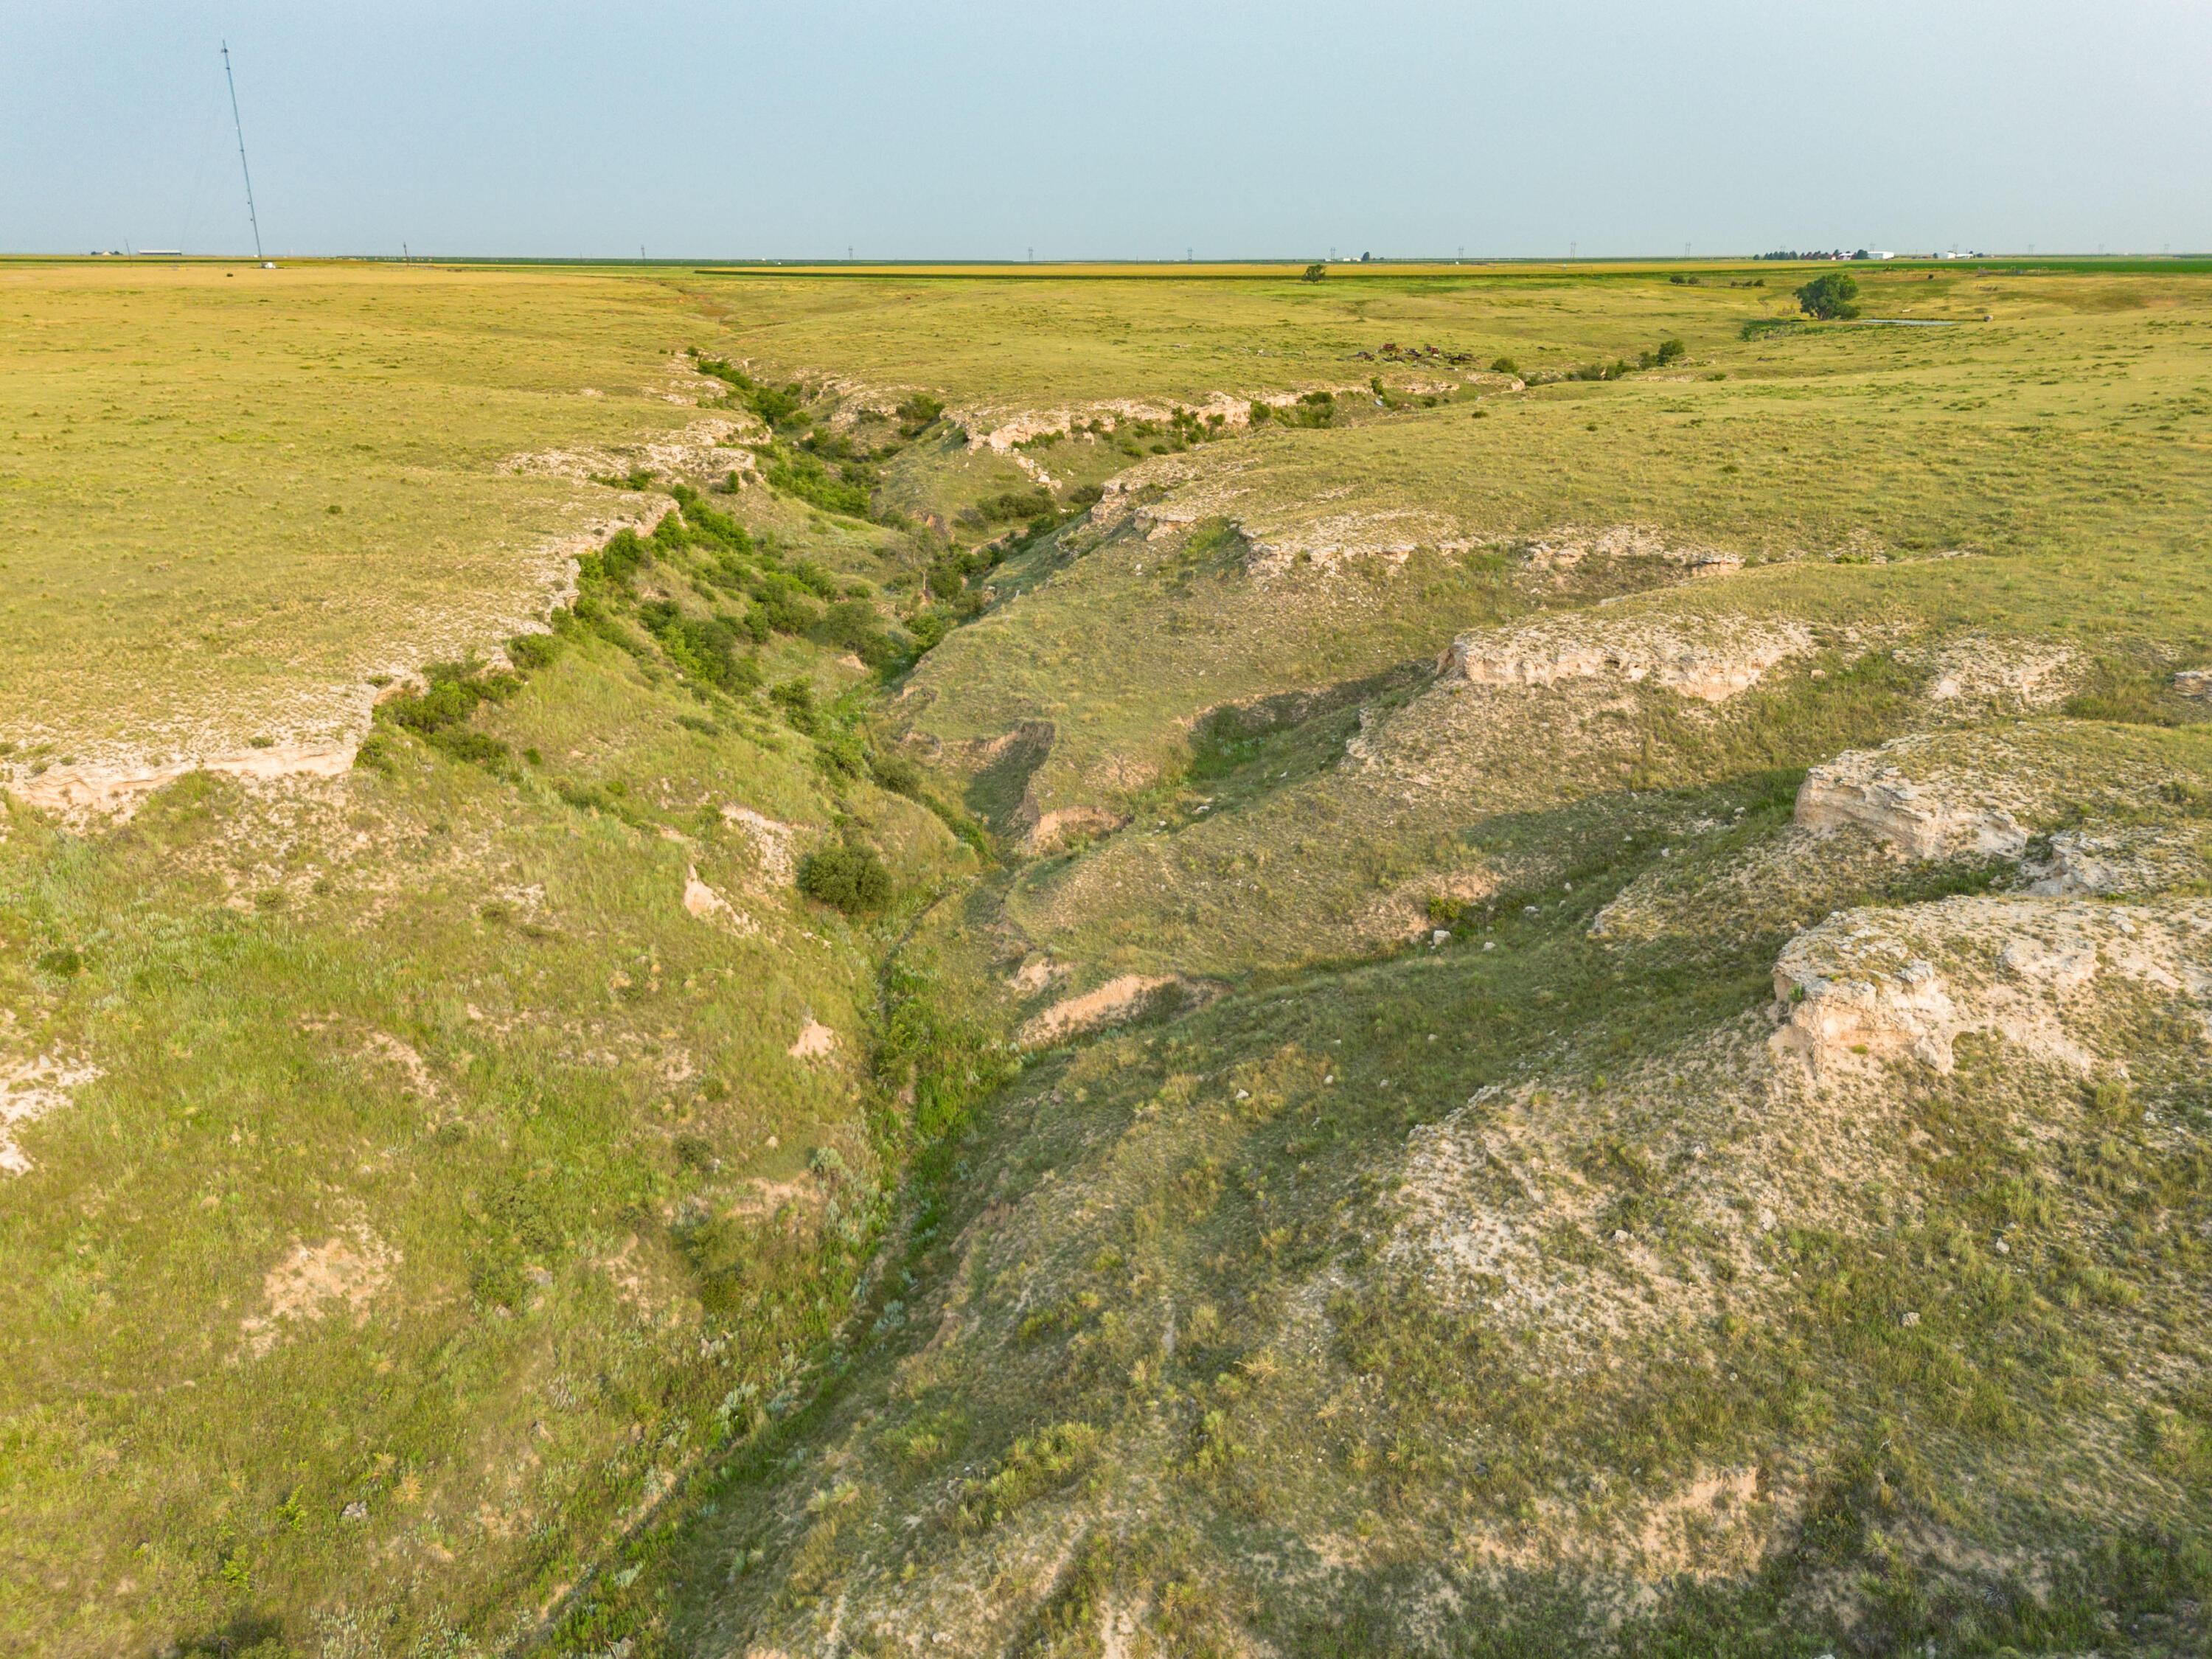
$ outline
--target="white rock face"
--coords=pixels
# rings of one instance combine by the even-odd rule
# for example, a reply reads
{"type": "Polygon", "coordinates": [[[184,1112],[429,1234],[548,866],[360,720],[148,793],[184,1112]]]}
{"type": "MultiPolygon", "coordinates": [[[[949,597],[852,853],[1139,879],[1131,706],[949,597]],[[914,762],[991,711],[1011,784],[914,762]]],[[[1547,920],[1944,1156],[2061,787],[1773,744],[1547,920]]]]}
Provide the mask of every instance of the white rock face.
{"type": "Polygon", "coordinates": [[[1999,801],[1990,789],[1914,777],[1910,764],[1914,740],[1906,739],[1876,750],[1849,751],[1809,771],[1798,793],[1794,820],[1808,830],[1834,830],[1851,824],[1866,830],[1912,857],[2015,856],[2026,848],[2029,835],[2010,806],[1999,801]]]}
{"type": "Polygon", "coordinates": [[[1610,678],[1632,683],[1649,682],[1686,697],[1717,704],[1749,689],[1777,665],[1814,647],[1809,630],[1793,622],[1720,619],[1705,622],[1638,617],[1601,619],[1578,615],[1549,617],[1512,629],[1467,634],[1455,640],[1439,663],[1444,678],[1486,686],[1549,686],[1571,678],[1610,678]]]}

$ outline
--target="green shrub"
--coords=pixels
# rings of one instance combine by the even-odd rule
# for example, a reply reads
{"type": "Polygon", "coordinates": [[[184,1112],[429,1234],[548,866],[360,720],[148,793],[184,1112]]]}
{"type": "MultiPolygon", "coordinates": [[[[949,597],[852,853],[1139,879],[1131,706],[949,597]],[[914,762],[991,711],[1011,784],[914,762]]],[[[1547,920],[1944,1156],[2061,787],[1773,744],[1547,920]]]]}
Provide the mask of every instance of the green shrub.
{"type": "Polygon", "coordinates": [[[1306,266],[1301,276],[1301,281],[1307,283],[1318,283],[1323,281],[1328,274],[1325,264],[1317,262],[1306,266]]]}
{"type": "Polygon", "coordinates": [[[960,515],[964,522],[981,526],[1013,521],[1056,513],[1056,504],[1051,494],[1041,488],[1025,491],[1008,491],[980,501],[960,515]]]}
{"type": "Polygon", "coordinates": [[[907,625],[918,651],[925,653],[935,647],[951,629],[952,621],[943,611],[926,610],[911,617],[907,625]]]}
{"type": "Polygon", "coordinates": [[[939,399],[922,392],[915,392],[897,406],[896,413],[902,435],[909,438],[915,437],[942,416],[945,406],[939,399]]]}
{"type": "Polygon", "coordinates": [[[801,558],[791,567],[791,575],[823,600],[833,600],[844,597],[842,585],[836,575],[811,558],[801,558]]]}
{"type": "Polygon", "coordinates": [[[672,492],[694,538],[741,553],[750,552],[753,544],[750,533],[732,518],[713,507],[689,487],[678,485],[672,492]]]}
{"type": "Polygon", "coordinates": [[[879,786],[894,793],[912,798],[921,794],[925,777],[919,764],[903,755],[872,755],[869,763],[872,775],[879,786]]]}
{"type": "Polygon", "coordinates": [[[890,902],[895,891],[889,870],[872,850],[850,842],[823,848],[802,859],[798,870],[797,884],[807,896],[848,915],[863,915],[879,910],[890,902]]]}
{"type": "Polygon", "coordinates": [[[602,583],[617,586],[626,585],[635,571],[652,562],[653,555],[647,545],[629,527],[617,532],[596,554],[586,554],[580,561],[580,586],[595,586],[602,583]]]}
{"type": "Polygon", "coordinates": [[[978,1530],[994,1525],[1034,1498],[1066,1487],[1089,1470],[1096,1462],[1103,1439],[1099,1430],[1091,1424],[1078,1421],[1054,1425],[1035,1435],[1017,1440],[990,1478],[969,1482],[958,1511],[958,1524],[965,1530],[978,1530]]]}
{"type": "Polygon", "coordinates": [[[803,585],[793,577],[781,572],[765,573],[750,592],[762,621],[774,631],[791,635],[803,635],[814,626],[822,615],[803,585]]]}
{"type": "Polygon", "coordinates": [[[762,681],[758,667],[750,654],[740,654],[738,645],[744,634],[738,620],[720,615],[703,618],[684,616],[672,602],[659,599],[641,606],[640,617],[676,665],[696,679],[736,694],[757,689],[762,681]]]}
{"type": "Polygon", "coordinates": [[[507,653],[517,669],[527,672],[533,672],[549,666],[559,656],[561,647],[559,640],[550,633],[516,635],[507,642],[507,653]]]}
{"type": "Polygon", "coordinates": [[[852,651],[871,669],[881,673],[896,666],[902,655],[896,642],[880,627],[874,605],[865,599],[847,599],[832,605],[822,623],[812,631],[812,636],[823,644],[852,651]]]}
{"type": "Polygon", "coordinates": [[[794,678],[780,683],[769,691],[769,699],[783,710],[789,723],[797,730],[811,734],[816,728],[818,718],[812,684],[804,678],[794,678]]]}
{"type": "Polygon", "coordinates": [[[861,469],[848,466],[842,476],[833,474],[820,457],[803,449],[789,450],[779,447],[771,451],[765,475],[770,486],[823,511],[865,520],[870,505],[871,487],[861,469]]]}
{"type": "Polygon", "coordinates": [[[1493,360],[1490,366],[1490,372],[1497,374],[1518,377],[1521,374],[1521,370],[1516,360],[1509,356],[1500,356],[1493,360]]]}

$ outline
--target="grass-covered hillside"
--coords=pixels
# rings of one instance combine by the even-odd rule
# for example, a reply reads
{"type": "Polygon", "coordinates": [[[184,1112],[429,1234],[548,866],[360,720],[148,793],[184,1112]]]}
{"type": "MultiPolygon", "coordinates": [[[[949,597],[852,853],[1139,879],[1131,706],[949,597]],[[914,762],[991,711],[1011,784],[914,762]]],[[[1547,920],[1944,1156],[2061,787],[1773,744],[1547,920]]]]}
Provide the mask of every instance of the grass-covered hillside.
{"type": "Polygon", "coordinates": [[[9,811],[0,848],[0,1652],[343,1656],[1337,1655],[2197,1653],[2211,1637],[2212,587],[2212,276],[2175,271],[1890,265],[1863,278],[1857,320],[1794,320],[1797,266],[807,275],[739,269],[0,268],[0,507],[26,625],[0,653],[9,811]]]}

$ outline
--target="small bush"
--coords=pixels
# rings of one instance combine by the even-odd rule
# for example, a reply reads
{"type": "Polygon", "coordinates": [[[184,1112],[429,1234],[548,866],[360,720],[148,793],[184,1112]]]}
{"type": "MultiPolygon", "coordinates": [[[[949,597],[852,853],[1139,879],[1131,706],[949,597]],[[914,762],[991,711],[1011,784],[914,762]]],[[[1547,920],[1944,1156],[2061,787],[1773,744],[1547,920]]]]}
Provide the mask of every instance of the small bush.
{"type": "Polygon", "coordinates": [[[672,601],[653,601],[641,608],[640,617],[672,659],[690,677],[729,692],[741,693],[757,689],[762,681],[758,667],[750,654],[740,654],[738,643],[746,635],[739,620],[719,615],[704,618],[684,617],[672,601]]]}
{"type": "Polygon", "coordinates": [[[889,870],[873,850],[848,842],[825,848],[805,856],[799,867],[796,883],[802,892],[848,915],[865,915],[881,909],[890,902],[895,890],[889,870]]]}
{"type": "Polygon", "coordinates": [[[890,635],[879,626],[875,606],[865,599],[848,599],[833,605],[812,635],[823,644],[852,651],[868,668],[881,674],[893,670],[902,659],[902,651],[890,635]]]}
{"type": "Polygon", "coordinates": [[[918,651],[925,653],[935,647],[951,629],[953,621],[942,611],[928,610],[918,613],[908,621],[908,629],[918,651]]]}
{"type": "Polygon", "coordinates": [[[730,516],[713,507],[689,487],[679,485],[672,492],[695,539],[702,540],[742,554],[752,550],[752,538],[744,527],[730,516]]]}
{"type": "Polygon", "coordinates": [[[805,586],[796,579],[781,572],[769,572],[763,575],[750,592],[762,623],[775,632],[801,635],[813,627],[822,616],[805,586]]]}
{"type": "Polygon", "coordinates": [[[910,758],[899,755],[878,755],[871,757],[870,769],[876,782],[881,787],[894,793],[909,797],[918,797],[921,793],[924,780],[921,768],[910,758]]]}
{"type": "Polygon", "coordinates": [[[902,434],[910,439],[916,436],[943,416],[945,406],[941,400],[923,392],[916,392],[904,400],[897,406],[896,412],[902,434]]]}
{"type": "Polygon", "coordinates": [[[796,729],[811,734],[817,727],[818,717],[812,685],[807,680],[794,678],[778,684],[769,693],[770,700],[783,710],[789,723],[796,729]]]}
{"type": "Polygon", "coordinates": [[[559,640],[551,634],[533,634],[516,636],[507,641],[507,654],[516,668],[526,672],[534,672],[548,666],[559,656],[561,647],[559,640]]]}
{"type": "Polygon", "coordinates": [[[1490,366],[1490,372],[1501,374],[1519,377],[1521,371],[1516,361],[1509,356],[1501,356],[1494,359],[1490,366]]]}
{"type": "Polygon", "coordinates": [[[1317,262],[1305,267],[1301,277],[1302,281],[1307,283],[1319,283],[1326,279],[1327,270],[1325,264],[1317,262]]]}
{"type": "Polygon", "coordinates": [[[1052,1425],[1035,1435],[1018,1439],[990,1478],[969,1482],[957,1519],[963,1530],[980,1530],[996,1524],[1032,1499],[1066,1487],[1088,1471],[1096,1462],[1103,1439],[1100,1431],[1091,1424],[1077,1421],[1052,1425]]]}
{"type": "Polygon", "coordinates": [[[865,468],[848,465],[841,474],[833,474],[819,457],[805,450],[786,450],[780,447],[771,453],[765,476],[772,487],[823,511],[864,520],[867,515],[872,489],[865,468]]]}
{"type": "Polygon", "coordinates": [[[981,501],[960,515],[964,522],[982,526],[1024,520],[1055,513],[1057,505],[1049,492],[1040,489],[1025,491],[1010,491],[981,501]]]}

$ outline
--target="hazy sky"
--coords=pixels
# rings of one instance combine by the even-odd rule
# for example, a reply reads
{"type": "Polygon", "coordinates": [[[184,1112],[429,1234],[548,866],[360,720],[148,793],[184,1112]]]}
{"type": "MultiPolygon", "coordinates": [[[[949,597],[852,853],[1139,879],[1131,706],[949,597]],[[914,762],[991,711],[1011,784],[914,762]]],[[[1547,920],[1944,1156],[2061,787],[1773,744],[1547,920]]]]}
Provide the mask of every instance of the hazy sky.
{"type": "Polygon", "coordinates": [[[744,257],[1103,257],[1481,254],[1748,252],[1776,247],[2212,250],[2212,0],[1027,0],[443,1],[0,0],[0,250],[75,252],[125,244],[216,252],[250,246],[217,45],[231,42],[264,241],[271,252],[389,252],[744,257]]]}

